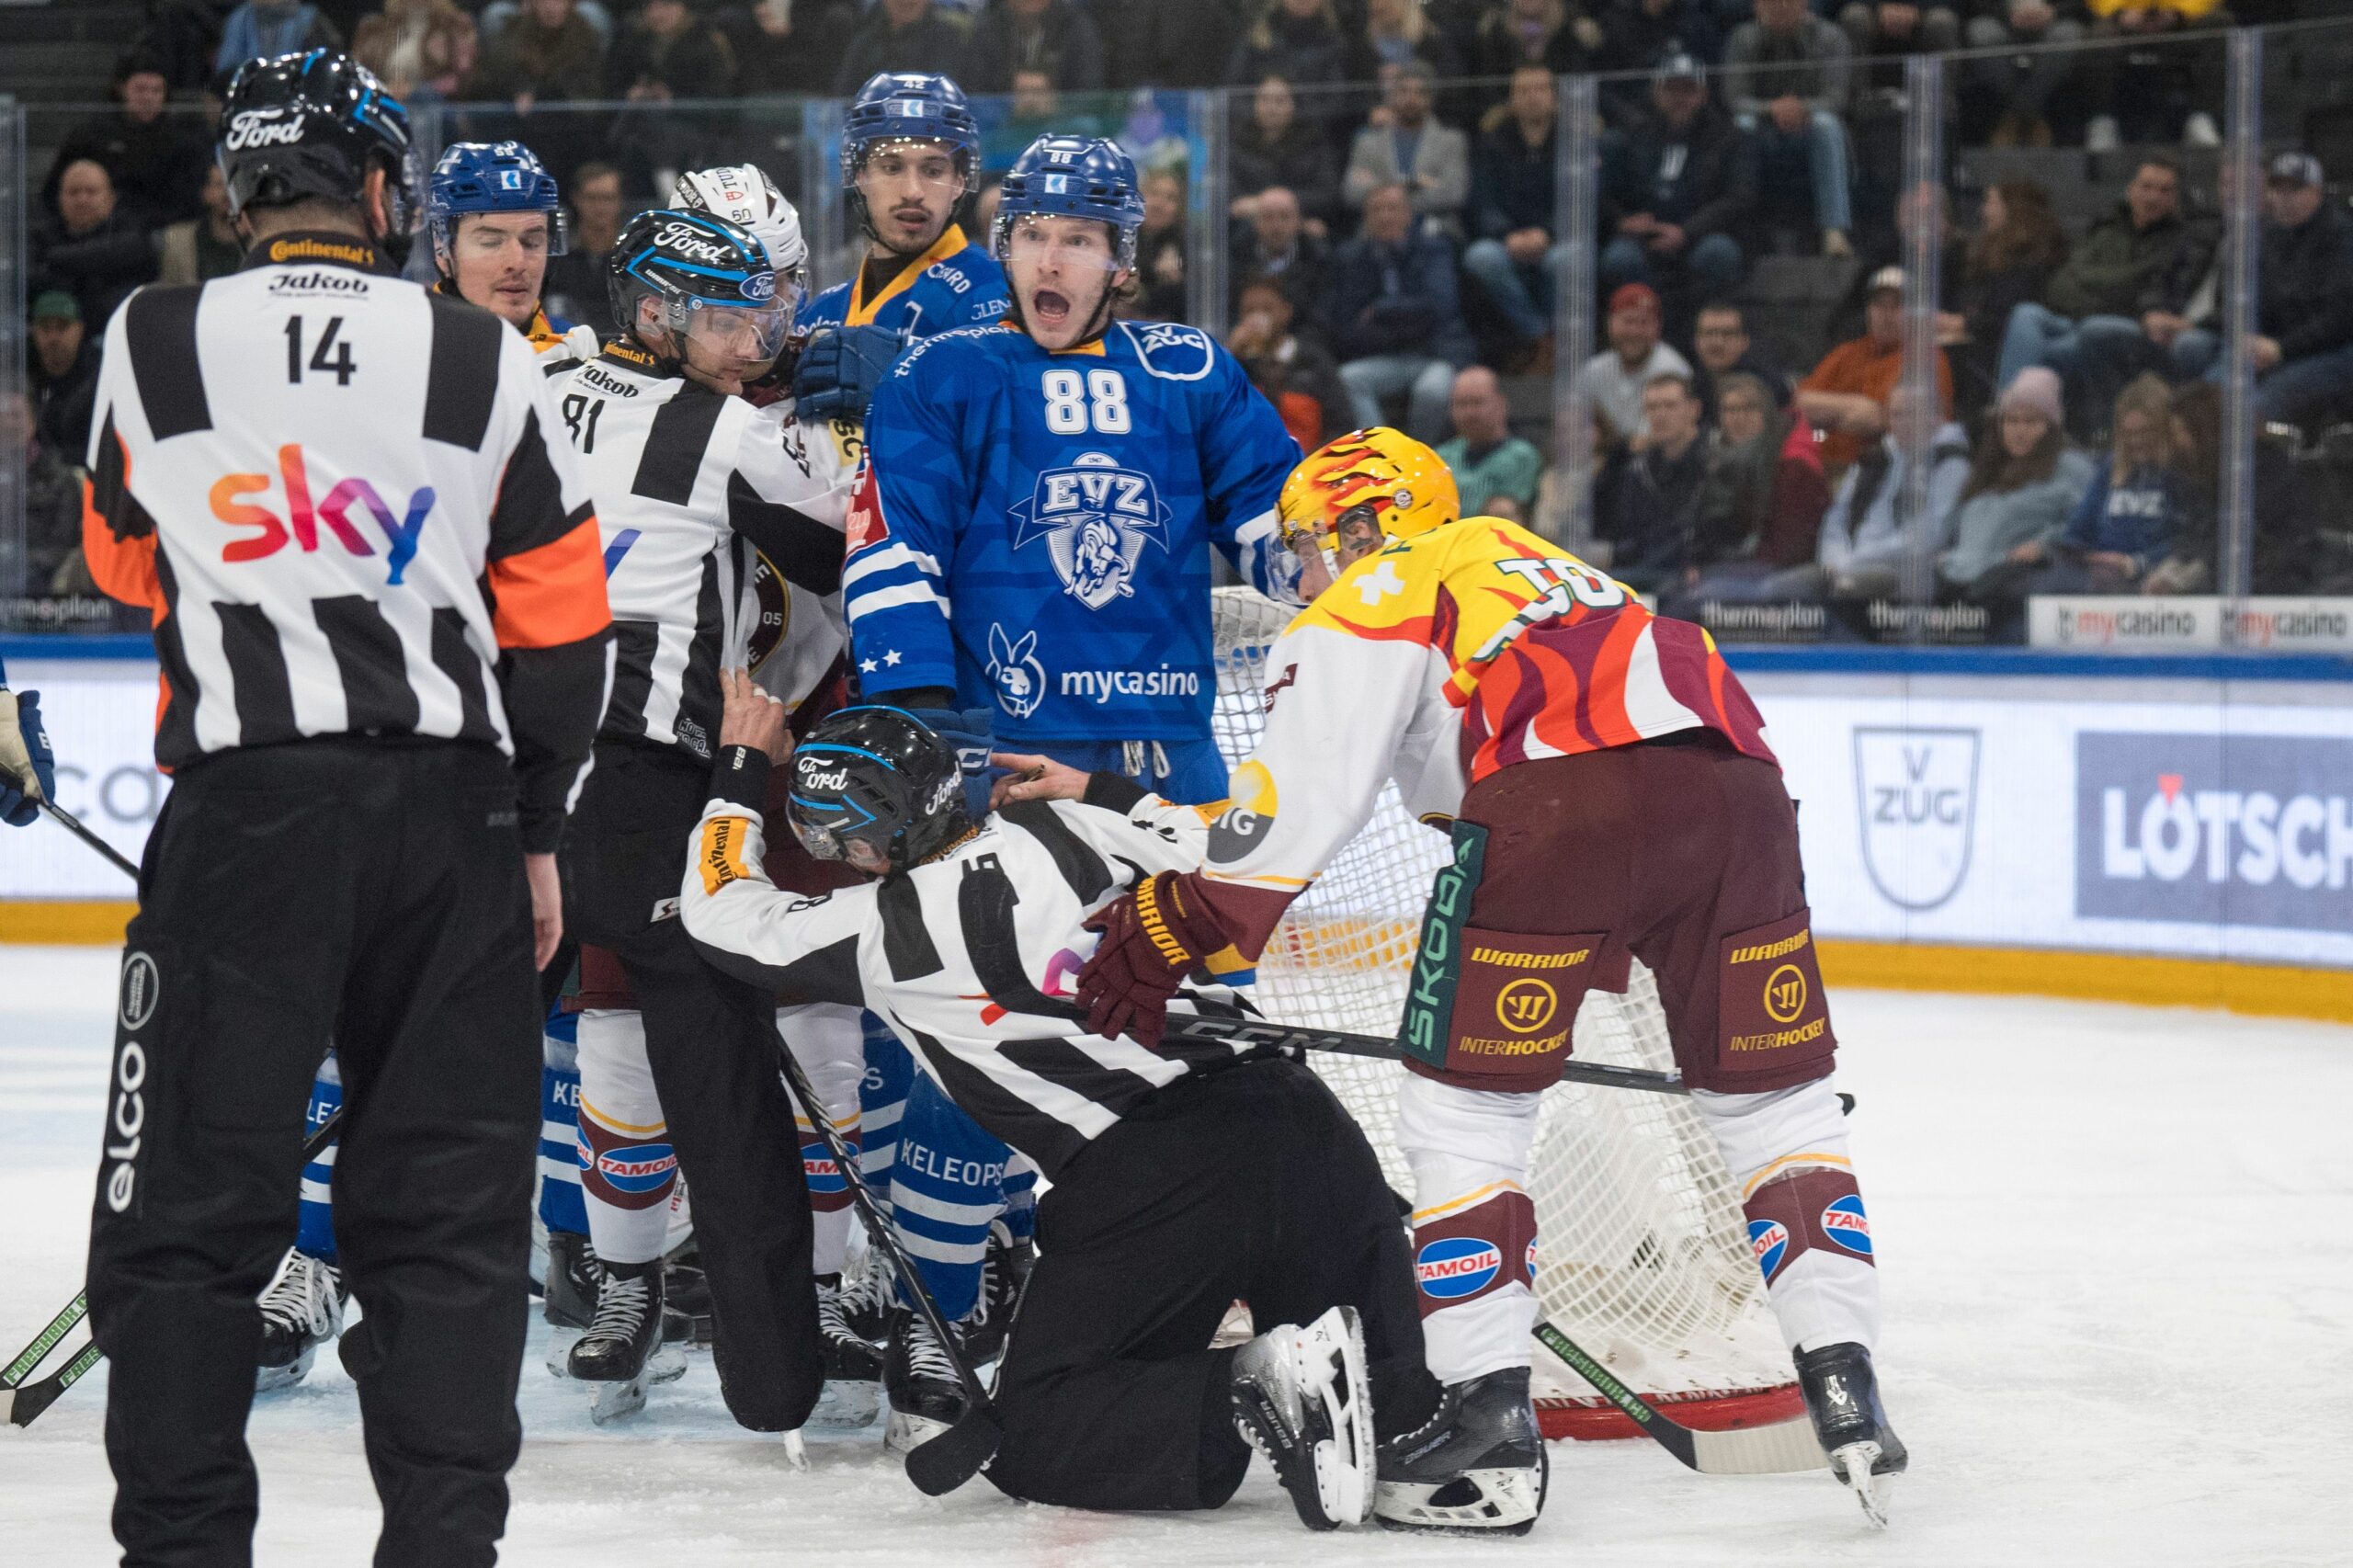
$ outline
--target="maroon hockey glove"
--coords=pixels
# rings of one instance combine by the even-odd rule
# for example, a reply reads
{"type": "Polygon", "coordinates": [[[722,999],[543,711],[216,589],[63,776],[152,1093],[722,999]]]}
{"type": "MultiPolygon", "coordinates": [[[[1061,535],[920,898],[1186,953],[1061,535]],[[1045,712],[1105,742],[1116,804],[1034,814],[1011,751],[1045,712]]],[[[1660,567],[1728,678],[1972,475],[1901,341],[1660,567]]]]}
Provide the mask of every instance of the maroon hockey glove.
{"type": "Polygon", "coordinates": [[[1212,912],[1176,872],[1162,872],[1085,921],[1085,928],[1102,933],[1102,942],[1076,978],[1075,998],[1086,1009],[1088,1030],[1109,1040],[1128,1036],[1149,1049],[1157,1047],[1165,1029],[1166,1005],[1188,974],[1229,942],[1212,912]]]}

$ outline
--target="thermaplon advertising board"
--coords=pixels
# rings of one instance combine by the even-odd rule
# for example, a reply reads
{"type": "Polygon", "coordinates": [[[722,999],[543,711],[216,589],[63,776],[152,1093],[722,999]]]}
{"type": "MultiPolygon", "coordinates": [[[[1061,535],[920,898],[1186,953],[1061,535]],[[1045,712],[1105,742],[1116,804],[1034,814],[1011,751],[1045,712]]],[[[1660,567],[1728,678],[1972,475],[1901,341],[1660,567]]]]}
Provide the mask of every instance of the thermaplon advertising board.
{"type": "MultiPolygon", "coordinates": [[[[1745,674],[1798,801],[1814,927],[1823,937],[2161,953],[2353,967],[2353,683],[2013,676],[1764,673],[1745,674]]],[[[8,673],[17,688],[38,688],[59,757],[59,801],[134,858],[169,785],[152,767],[154,666],[142,662],[51,662],[15,657],[8,673]]],[[[63,832],[48,825],[0,835],[0,899],[129,898],[132,890],[119,873],[63,832]]]]}

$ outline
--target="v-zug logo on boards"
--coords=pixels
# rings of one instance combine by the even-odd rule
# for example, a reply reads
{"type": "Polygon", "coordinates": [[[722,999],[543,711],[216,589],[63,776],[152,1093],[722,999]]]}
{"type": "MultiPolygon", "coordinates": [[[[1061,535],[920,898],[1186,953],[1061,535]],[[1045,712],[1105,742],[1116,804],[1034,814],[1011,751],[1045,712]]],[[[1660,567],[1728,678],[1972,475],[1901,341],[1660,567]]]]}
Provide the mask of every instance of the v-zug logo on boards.
{"type": "Polygon", "coordinates": [[[351,475],[336,481],[314,505],[313,479],[301,446],[291,443],[278,449],[278,473],[239,472],[224,475],[210,486],[209,500],[213,517],[231,527],[256,528],[258,533],[225,542],[220,554],[223,562],[235,563],[270,557],[291,542],[307,553],[319,550],[321,525],[345,551],[355,556],[372,556],[376,550],[358,526],[359,517],[371,517],[387,543],[390,585],[400,585],[437,494],[430,486],[420,487],[409,498],[404,513],[397,513],[368,479],[351,475]],[[249,498],[282,494],[284,517],[249,498]]]}
{"type": "Polygon", "coordinates": [[[1973,728],[1856,727],[1853,737],[1858,808],[1865,865],[1876,890],[1893,904],[1912,911],[1932,910],[1950,900],[1964,881],[1972,853],[1980,735],[1973,728]]]}
{"type": "Polygon", "coordinates": [[[2076,746],[2076,913],[2081,915],[2198,922],[2353,933],[2353,741],[2325,737],[2083,733],[2076,746]]]}

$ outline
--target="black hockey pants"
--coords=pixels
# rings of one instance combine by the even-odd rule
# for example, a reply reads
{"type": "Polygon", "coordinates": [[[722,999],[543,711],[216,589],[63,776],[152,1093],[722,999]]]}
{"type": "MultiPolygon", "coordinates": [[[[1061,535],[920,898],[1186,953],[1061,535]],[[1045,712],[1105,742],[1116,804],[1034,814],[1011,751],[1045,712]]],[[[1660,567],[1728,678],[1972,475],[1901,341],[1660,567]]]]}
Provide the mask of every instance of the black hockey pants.
{"type": "Polygon", "coordinates": [[[1420,1424],[1438,1392],[1427,1369],[1404,1224],[1371,1148],[1340,1103],[1305,1066],[1267,1058],[1175,1082],[1101,1135],[1065,1168],[1039,1204],[1039,1258],[1013,1324],[995,1396],[1006,1428],[1002,1446],[985,1474],[1006,1494],[1029,1500],[1107,1510],[1215,1508],[1238,1488],[1253,1452],[1236,1432],[1228,1391],[1233,1350],[1207,1348],[1231,1302],[1246,1300],[1257,1327],[1308,1323],[1336,1304],[1355,1305],[1363,1318],[1376,1424],[1383,1438],[1420,1424]]]}
{"type": "Polygon", "coordinates": [[[491,1564],[508,1507],[506,1477],[521,1442],[515,1401],[524,1336],[541,1043],[513,771],[487,746],[339,738],[230,752],[183,770],[150,840],[126,949],[88,1273],[93,1332],[111,1363],[105,1443],[119,1484],[112,1526],[131,1567],[248,1564],[258,1496],[244,1435],[261,1334],[256,1298],[296,1233],[299,1170],[312,1078],[331,1040],[341,1062],[346,1117],[335,1177],[340,1262],[363,1314],[340,1346],[358,1385],[367,1454],[385,1513],[375,1561],[384,1568],[491,1564]]]}
{"type": "Polygon", "coordinates": [[[611,949],[626,970],[642,1017],[650,1068],[688,1190],[715,1322],[714,1360],[727,1405],[740,1426],[765,1432],[798,1428],[806,1420],[824,1381],[812,1260],[813,1223],[792,1108],[780,1080],[774,997],[709,965],[692,947],[676,910],[695,824],[708,797],[708,768],[682,755],[648,746],[599,743],[592,772],[568,827],[563,857],[567,926],[582,942],[611,949]]]}

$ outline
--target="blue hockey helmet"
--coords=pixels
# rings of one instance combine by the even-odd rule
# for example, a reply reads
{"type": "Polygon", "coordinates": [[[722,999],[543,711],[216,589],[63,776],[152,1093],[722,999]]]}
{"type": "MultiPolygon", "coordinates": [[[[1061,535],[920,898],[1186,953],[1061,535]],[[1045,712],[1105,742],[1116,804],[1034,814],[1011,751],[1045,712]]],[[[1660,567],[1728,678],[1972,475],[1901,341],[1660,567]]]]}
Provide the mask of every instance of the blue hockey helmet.
{"type": "Polygon", "coordinates": [[[364,65],[337,51],[322,49],[247,62],[237,68],[224,93],[216,148],[230,211],[290,205],[311,198],[358,205],[370,172],[384,171],[388,229],[381,244],[396,262],[404,260],[421,215],[417,155],[406,110],[364,65]]]}
{"type": "Polygon", "coordinates": [[[949,77],[936,73],[878,73],[865,83],[844,115],[839,166],[845,187],[853,187],[869,151],[879,143],[893,141],[936,142],[949,146],[957,156],[959,170],[969,179],[980,152],[980,131],[962,89],[949,77]]]}
{"type": "Polygon", "coordinates": [[[516,140],[494,142],[459,142],[449,145],[435,166],[427,186],[427,216],[437,261],[449,271],[448,255],[461,214],[538,211],[548,216],[549,256],[563,255],[566,234],[562,218],[560,191],[555,178],[529,148],[516,140]]]}
{"type": "Polygon", "coordinates": [[[1013,222],[1024,216],[1056,216],[1105,222],[1113,230],[1115,264],[1123,269],[1134,267],[1137,235],[1146,213],[1133,161],[1115,142],[1102,139],[1051,134],[1040,137],[1017,160],[1003,181],[991,251],[1003,262],[1013,222]]]}
{"type": "Polygon", "coordinates": [[[746,358],[773,358],[780,351],[792,320],[792,301],[779,299],[779,278],[761,240],[736,223],[710,213],[654,209],[636,214],[623,226],[610,258],[610,301],[615,319],[634,336],[641,326],[640,302],[649,299],[660,302],[659,323],[677,343],[720,324],[754,335],[746,358]]]}

